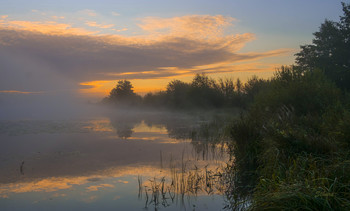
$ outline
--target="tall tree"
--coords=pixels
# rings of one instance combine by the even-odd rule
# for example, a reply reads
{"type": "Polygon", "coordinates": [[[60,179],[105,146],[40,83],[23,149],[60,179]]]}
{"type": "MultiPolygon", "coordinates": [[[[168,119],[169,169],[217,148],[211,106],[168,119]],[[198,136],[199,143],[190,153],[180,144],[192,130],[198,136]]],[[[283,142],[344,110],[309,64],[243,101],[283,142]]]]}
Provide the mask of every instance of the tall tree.
{"type": "Polygon", "coordinates": [[[169,82],[167,86],[166,93],[168,100],[168,104],[171,106],[179,108],[185,107],[188,104],[187,99],[190,86],[188,83],[183,82],[179,80],[174,80],[170,82],[169,82]]]}
{"type": "Polygon", "coordinates": [[[117,83],[116,87],[111,90],[109,95],[108,98],[110,102],[117,104],[135,104],[139,97],[136,93],[134,93],[133,87],[130,81],[126,80],[119,80],[117,83]]]}
{"type": "Polygon", "coordinates": [[[201,74],[196,74],[191,83],[191,85],[189,93],[189,98],[193,105],[201,107],[221,107],[223,104],[223,94],[220,90],[219,87],[214,80],[203,73],[201,74]]]}
{"type": "Polygon", "coordinates": [[[350,90],[350,4],[342,3],[344,15],[340,17],[340,22],[335,22],[327,20],[321,25],[319,31],[314,33],[314,37],[312,44],[301,46],[301,51],[296,54],[296,63],[301,67],[306,70],[320,69],[324,70],[326,75],[338,85],[342,89],[350,90]]]}

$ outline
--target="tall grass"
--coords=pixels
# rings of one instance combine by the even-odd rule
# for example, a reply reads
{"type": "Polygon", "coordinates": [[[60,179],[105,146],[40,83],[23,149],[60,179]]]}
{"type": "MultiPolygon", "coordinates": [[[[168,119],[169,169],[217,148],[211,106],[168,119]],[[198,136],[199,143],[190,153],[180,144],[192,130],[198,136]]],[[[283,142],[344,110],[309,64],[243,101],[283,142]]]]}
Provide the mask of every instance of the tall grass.
{"type": "Polygon", "coordinates": [[[235,202],[239,198],[243,198],[249,193],[251,197],[249,209],[254,210],[350,210],[350,176],[346,172],[350,170],[349,143],[349,106],[345,95],[341,94],[340,90],[327,80],[321,71],[303,72],[294,67],[283,67],[271,80],[264,90],[256,95],[248,113],[232,125],[231,133],[233,140],[231,147],[231,153],[235,158],[228,170],[233,177],[232,185],[228,190],[232,202],[232,209],[239,208],[235,202]]]}
{"type": "Polygon", "coordinates": [[[154,177],[144,182],[140,175],[138,179],[139,185],[139,197],[140,199],[144,198],[145,202],[145,208],[152,206],[157,209],[163,207],[167,207],[173,204],[177,204],[181,207],[186,208],[186,201],[190,202],[192,197],[196,197],[202,195],[211,195],[216,194],[223,195],[226,188],[226,178],[223,176],[224,166],[218,166],[214,168],[207,165],[201,168],[195,165],[189,166],[183,156],[180,165],[178,165],[170,158],[169,168],[163,169],[163,171],[168,171],[171,173],[166,176],[154,177]]]}

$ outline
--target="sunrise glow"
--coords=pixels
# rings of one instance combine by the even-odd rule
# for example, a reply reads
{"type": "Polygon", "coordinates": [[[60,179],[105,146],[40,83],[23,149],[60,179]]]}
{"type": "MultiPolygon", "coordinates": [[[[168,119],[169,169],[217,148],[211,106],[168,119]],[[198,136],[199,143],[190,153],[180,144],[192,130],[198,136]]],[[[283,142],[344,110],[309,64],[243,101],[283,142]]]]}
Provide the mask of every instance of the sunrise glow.
{"type": "MultiPolygon", "coordinates": [[[[273,72],[282,65],[294,64],[294,54],[299,50],[299,45],[309,41],[311,33],[305,31],[306,23],[302,17],[294,18],[295,25],[291,24],[291,17],[287,16],[280,20],[276,18],[273,23],[270,16],[258,12],[247,16],[239,7],[246,8],[251,4],[252,11],[256,6],[252,3],[247,3],[239,1],[227,2],[214,5],[208,1],[201,2],[203,11],[196,9],[194,2],[188,5],[186,12],[175,12],[170,8],[178,8],[181,3],[158,4],[154,7],[157,12],[152,11],[152,3],[145,5],[142,1],[138,3],[144,7],[142,14],[126,10],[135,4],[115,2],[114,6],[96,6],[93,1],[75,2],[71,5],[71,9],[57,9],[52,5],[31,4],[27,2],[22,4],[8,1],[0,10],[0,44],[3,57],[3,74],[0,93],[26,94],[35,93],[61,93],[68,89],[86,99],[97,101],[106,96],[119,80],[126,79],[132,81],[135,92],[143,95],[149,92],[163,91],[171,80],[177,79],[189,82],[196,73],[205,73],[214,78],[239,78],[245,81],[254,75],[264,78],[271,77],[273,72]],[[265,27],[255,25],[257,21],[264,22],[265,27]],[[20,5],[17,10],[10,5],[20,5]],[[294,31],[299,36],[294,36],[290,31],[294,31]],[[42,81],[37,77],[43,77],[42,81]]],[[[337,7],[332,4],[328,13],[300,14],[304,17],[313,17],[308,25],[316,28],[321,17],[337,18],[337,7]]],[[[271,8],[265,12],[281,10],[278,4],[271,8]]],[[[307,3],[304,7],[315,4],[307,3]]]]}

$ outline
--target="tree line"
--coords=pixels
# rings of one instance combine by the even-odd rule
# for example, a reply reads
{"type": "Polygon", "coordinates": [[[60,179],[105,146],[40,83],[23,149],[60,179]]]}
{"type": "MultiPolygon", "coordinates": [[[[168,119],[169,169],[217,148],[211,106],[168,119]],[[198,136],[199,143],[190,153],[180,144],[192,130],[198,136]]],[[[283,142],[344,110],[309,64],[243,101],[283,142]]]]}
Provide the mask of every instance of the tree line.
{"type": "MultiPolygon", "coordinates": [[[[255,76],[243,84],[239,78],[235,80],[231,78],[215,80],[203,73],[195,75],[192,81],[188,83],[178,80],[174,80],[169,83],[164,91],[153,93],[149,93],[142,97],[134,92],[131,82],[127,80],[122,80],[118,81],[116,87],[112,89],[109,95],[101,101],[104,103],[121,106],[154,107],[158,108],[160,107],[176,109],[197,108],[214,108],[233,107],[248,108],[252,102],[257,93],[270,86],[273,79],[260,79],[255,76]]],[[[321,71],[329,81],[333,83],[340,89],[345,92],[350,91],[350,12],[348,4],[342,3],[344,15],[340,17],[340,21],[338,22],[327,20],[322,24],[318,32],[314,32],[314,38],[311,44],[301,46],[301,51],[296,54],[296,65],[292,67],[293,71],[291,77],[301,76],[308,72],[321,71]]],[[[276,75],[286,74],[286,67],[282,67],[277,71],[276,75]]]]}
{"type": "Polygon", "coordinates": [[[194,76],[191,82],[185,82],[178,80],[173,80],[169,82],[165,90],[153,93],[151,91],[142,97],[134,92],[131,82],[127,80],[119,80],[116,87],[112,89],[107,97],[101,101],[105,104],[110,104],[118,106],[125,106],[163,108],[177,109],[206,108],[219,108],[236,107],[243,108],[253,100],[253,96],[267,83],[267,80],[260,79],[255,76],[249,79],[247,83],[243,84],[239,78],[236,79],[230,78],[215,80],[203,73],[194,76]]]}

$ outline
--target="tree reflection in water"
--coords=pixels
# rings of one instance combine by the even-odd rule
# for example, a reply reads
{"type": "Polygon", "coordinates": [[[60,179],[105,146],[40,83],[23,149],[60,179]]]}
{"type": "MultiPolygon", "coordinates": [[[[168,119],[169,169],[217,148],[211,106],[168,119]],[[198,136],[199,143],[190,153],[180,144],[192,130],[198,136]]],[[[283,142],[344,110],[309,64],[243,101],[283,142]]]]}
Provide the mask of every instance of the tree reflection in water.
{"type": "Polygon", "coordinates": [[[183,152],[181,160],[173,160],[172,156],[168,161],[162,159],[162,152],[160,152],[160,162],[163,170],[152,178],[145,178],[140,174],[138,179],[139,189],[138,197],[145,201],[145,208],[152,206],[156,209],[163,207],[167,207],[174,203],[179,204],[186,209],[185,200],[191,206],[191,198],[204,195],[215,196],[221,196],[225,195],[227,180],[225,174],[226,162],[228,162],[227,146],[228,136],[224,127],[230,119],[225,119],[225,116],[216,115],[216,118],[206,116],[190,115],[171,113],[150,112],[148,113],[135,113],[126,115],[120,114],[111,119],[111,123],[120,138],[126,139],[132,136],[133,128],[142,123],[150,127],[164,127],[167,131],[169,137],[180,141],[185,140],[190,141],[193,148],[192,155],[187,155],[183,152]]]}

